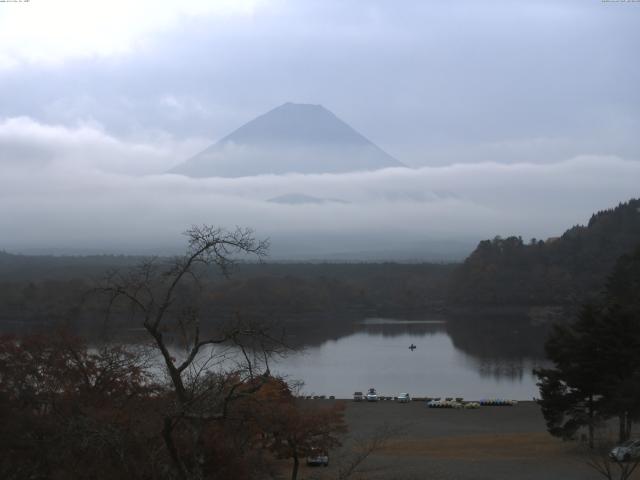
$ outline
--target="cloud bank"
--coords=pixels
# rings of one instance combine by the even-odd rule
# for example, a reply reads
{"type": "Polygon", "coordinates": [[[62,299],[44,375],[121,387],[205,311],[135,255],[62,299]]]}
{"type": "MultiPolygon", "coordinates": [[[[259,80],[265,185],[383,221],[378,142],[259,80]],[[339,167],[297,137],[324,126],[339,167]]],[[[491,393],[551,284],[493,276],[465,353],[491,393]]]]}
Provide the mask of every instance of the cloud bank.
{"type": "Polygon", "coordinates": [[[273,255],[278,258],[314,256],[333,253],[354,254],[362,251],[381,252],[380,257],[393,258],[393,253],[410,246],[416,258],[430,258],[429,242],[468,241],[471,246],[479,239],[510,234],[541,238],[557,235],[576,223],[585,223],[593,212],[640,195],[640,162],[612,156],[579,156],[555,163],[539,164],[528,163],[508,164],[489,162],[411,169],[397,168],[368,172],[315,175],[271,175],[230,179],[217,178],[193,179],[178,175],[156,174],[176,160],[171,155],[175,145],[128,143],[114,139],[95,127],[83,125],[73,129],[39,124],[25,117],[0,122],[0,247],[10,251],[127,252],[178,251],[183,244],[180,233],[193,224],[208,223],[232,228],[237,225],[254,227],[259,237],[272,237],[273,255]],[[302,194],[341,201],[296,205],[268,202],[271,198],[290,194],[302,194]],[[128,163],[136,162],[139,175],[131,175],[128,163]]]}
{"type": "Polygon", "coordinates": [[[1,168],[5,171],[43,169],[69,173],[94,170],[115,173],[139,174],[152,173],[165,170],[207,143],[205,139],[191,139],[179,141],[168,135],[155,136],[153,143],[124,141],[106,133],[100,125],[80,122],[77,126],[71,127],[39,123],[28,117],[15,117],[0,121],[0,154],[1,168]]]}

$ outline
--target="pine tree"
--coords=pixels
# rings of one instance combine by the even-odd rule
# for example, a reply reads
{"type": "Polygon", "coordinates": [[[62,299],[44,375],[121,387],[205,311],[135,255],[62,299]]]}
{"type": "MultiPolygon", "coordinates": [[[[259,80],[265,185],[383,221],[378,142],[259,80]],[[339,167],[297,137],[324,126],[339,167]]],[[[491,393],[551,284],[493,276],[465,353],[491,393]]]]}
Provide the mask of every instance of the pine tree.
{"type": "Polygon", "coordinates": [[[547,341],[545,347],[548,358],[554,363],[554,368],[536,370],[541,395],[540,404],[550,433],[561,438],[573,438],[582,426],[589,428],[589,444],[593,447],[593,430],[598,421],[616,416],[619,420],[619,440],[623,441],[629,438],[633,421],[640,418],[640,247],[633,254],[624,256],[619,259],[607,283],[602,302],[585,305],[575,321],[568,325],[556,326],[547,341]]]}

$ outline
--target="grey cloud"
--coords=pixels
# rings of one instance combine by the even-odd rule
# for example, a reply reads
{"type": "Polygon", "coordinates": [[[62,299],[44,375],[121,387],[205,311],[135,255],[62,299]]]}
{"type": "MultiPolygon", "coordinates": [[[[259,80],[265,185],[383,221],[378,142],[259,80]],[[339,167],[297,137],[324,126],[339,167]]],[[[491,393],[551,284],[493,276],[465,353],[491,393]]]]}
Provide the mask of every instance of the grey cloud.
{"type": "Polygon", "coordinates": [[[264,111],[287,101],[321,103],[400,160],[416,166],[489,160],[551,162],[582,154],[602,154],[639,158],[638,129],[640,64],[635,61],[640,35],[630,12],[634,5],[616,6],[584,1],[482,2],[368,2],[286,1],[266,3],[253,17],[242,17],[230,22],[214,16],[186,20],[174,29],[147,37],[144,49],[123,56],[70,62],[58,67],[32,66],[0,74],[2,91],[27,92],[7,98],[0,110],[6,116],[29,115],[42,121],[72,125],[78,118],[98,122],[113,136],[137,140],[151,138],[159,132],[170,132],[180,138],[206,137],[212,142],[264,111]]]}

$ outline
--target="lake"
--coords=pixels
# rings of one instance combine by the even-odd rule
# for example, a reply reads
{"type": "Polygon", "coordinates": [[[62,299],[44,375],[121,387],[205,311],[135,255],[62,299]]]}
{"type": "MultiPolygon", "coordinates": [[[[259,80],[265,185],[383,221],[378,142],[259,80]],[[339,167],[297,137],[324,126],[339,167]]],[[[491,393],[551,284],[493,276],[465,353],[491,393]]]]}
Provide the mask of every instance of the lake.
{"type": "Polygon", "coordinates": [[[319,339],[316,345],[307,346],[304,351],[279,360],[273,370],[293,380],[298,379],[305,381],[301,393],[308,395],[334,395],[339,398],[351,397],[354,391],[364,391],[374,386],[381,395],[396,395],[401,392],[408,392],[415,396],[463,397],[467,399],[498,398],[529,400],[539,395],[531,369],[543,364],[541,345],[545,334],[536,330],[534,334],[522,325],[507,327],[503,324],[489,328],[472,324],[453,327],[445,319],[409,321],[398,319],[369,318],[353,324],[352,331],[332,339],[319,339]],[[409,347],[412,343],[417,347],[412,351],[409,347]]]}
{"type": "MultiPolygon", "coordinates": [[[[290,336],[303,350],[272,362],[272,371],[293,380],[301,380],[305,383],[300,394],[335,396],[339,398],[350,398],[354,391],[364,391],[374,386],[381,395],[394,396],[401,392],[407,392],[414,396],[449,397],[463,397],[467,399],[498,398],[528,400],[539,395],[531,369],[545,365],[543,345],[549,327],[531,325],[528,318],[485,316],[474,315],[462,318],[426,315],[408,320],[400,318],[351,318],[299,319],[292,324],[305,326],[289,330],[290,336]],[[414,343],[416,350],[408,349],[414,343]]],[[[134,328],[142,337],[146,338],[142,328],[134,328]]],[[[210,352],[205,349],[202,353],[205,359],[210,352]]],[[[163,370],[162,361],[156,368],[163,370]]],[[[5,330],[12,325],[4,325],[5,330]]]]}

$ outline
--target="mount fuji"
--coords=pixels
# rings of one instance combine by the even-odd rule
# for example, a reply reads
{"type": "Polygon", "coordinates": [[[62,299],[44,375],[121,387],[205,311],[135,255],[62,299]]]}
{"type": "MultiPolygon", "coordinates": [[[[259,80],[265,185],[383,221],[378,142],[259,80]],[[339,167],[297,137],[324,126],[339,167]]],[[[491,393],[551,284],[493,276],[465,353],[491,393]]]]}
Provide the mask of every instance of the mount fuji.
{"type": "Polygon", "coordinates": [[[324,107],[319,105],[286,103],[247,123],[219,141],[174,168],[168,172],[193,177],[238,177],[259,175],[295,173],[308,174],[337,173],[374,170],[393,167],[404,167],[404,165],[359,133],[324,107]]]}

